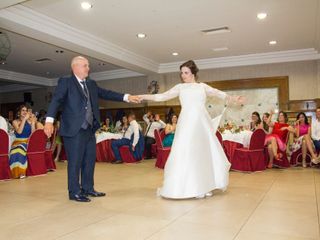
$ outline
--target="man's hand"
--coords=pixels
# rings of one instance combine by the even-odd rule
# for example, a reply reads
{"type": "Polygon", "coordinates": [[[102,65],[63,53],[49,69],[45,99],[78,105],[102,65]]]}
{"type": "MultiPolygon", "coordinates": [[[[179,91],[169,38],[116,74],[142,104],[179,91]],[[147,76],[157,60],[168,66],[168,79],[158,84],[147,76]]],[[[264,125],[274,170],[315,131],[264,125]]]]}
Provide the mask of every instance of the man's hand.
{"type": "Polygon", "coordinates": [[[49,139],[53,133],[54,130],[53,123],[46,122],[44,128],[44,132],[47,136],[49,139]]]}
{"type": "Polygon", "coordinates": [[[141,101],[141,100],[140,96],[133,95],[129,95],[128,98],[129,102],[138,103],[142,102],[141,101]]]}
{"type": "Polygon", "coordinates": [[[135,151],[135,146],[132,145],[132,151],[135,151]]]}

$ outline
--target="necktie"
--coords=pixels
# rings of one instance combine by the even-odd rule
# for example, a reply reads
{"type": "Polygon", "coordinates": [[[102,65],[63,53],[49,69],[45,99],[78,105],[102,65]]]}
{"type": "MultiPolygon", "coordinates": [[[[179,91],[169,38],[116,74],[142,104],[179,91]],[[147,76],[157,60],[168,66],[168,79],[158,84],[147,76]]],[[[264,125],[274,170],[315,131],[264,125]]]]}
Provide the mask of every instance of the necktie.
{"type": "Polygon", "coordinates": [[[80,81],[80,82],[83,86],[83,91],[85,96],[87,100],[86,111],[85,118],[85,122],[83,123],[83,127],[85,130],[88,126],[88,123],[91,127],[93,123],[93,115],[91,103],[88,89],[86,85],[85,79],[84,81],[80,81]]]}
{"type": "Polygon", "coordinates": [[[83,91],[87,99],[89,97],[89,93],[87,88],[85,80],[79,82],[83,85],[83,91]]]}
{"type": "Polygon", "coordinates": [[[146,137],[150,129],[153,122],[150,122],[148,126],[146,131],[145,135],[146,137]]]}

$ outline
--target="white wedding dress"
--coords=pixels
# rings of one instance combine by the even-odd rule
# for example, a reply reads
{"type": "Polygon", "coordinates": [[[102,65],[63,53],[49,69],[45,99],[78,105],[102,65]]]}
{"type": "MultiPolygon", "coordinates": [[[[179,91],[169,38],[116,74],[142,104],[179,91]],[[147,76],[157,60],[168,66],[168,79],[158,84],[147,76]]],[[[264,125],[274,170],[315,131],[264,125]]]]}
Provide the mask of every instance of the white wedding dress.
{"type": "Polygon", "coordinates": [[[162,197],[176,199],[193,198],[207,193],[215,189],[220,189],[225,190],[228,184],[230,164],[225,155],[224,151],[215,135],[217,125],[214,127],[210,116],[206,109],[205,105],[207,96],[212,96],[222,98],[227,97],[226,93],[213,88],[203,83],[181,83],[164,93],[152,95],[143,95],[144,99],[156,101],[165,101],[173,98],[179,96],[181,105],[181,109],[170,154],[166,163],[164,171],[164,180],[162,188],[159,189],[159,193],[162,197]]]}

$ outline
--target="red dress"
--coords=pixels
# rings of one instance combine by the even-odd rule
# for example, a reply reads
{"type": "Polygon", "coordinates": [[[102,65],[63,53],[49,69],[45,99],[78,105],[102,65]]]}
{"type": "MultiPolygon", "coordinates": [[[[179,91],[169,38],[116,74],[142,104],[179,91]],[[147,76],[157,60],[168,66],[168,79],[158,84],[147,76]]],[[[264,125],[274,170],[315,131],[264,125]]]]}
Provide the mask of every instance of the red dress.
{"type": "Polygon", "coordinates": [[[278,147],[281,151],[285,151],[286,149],[286,144],[288,132],[287,128],[286,130],[281,130],[281,128],[290,126],[286,123],[283,123],[275,122],[273,128],[272,133],[267,135],[265,141],[265,146],[269,140],[273,137],[276,139],[278,147]]]}

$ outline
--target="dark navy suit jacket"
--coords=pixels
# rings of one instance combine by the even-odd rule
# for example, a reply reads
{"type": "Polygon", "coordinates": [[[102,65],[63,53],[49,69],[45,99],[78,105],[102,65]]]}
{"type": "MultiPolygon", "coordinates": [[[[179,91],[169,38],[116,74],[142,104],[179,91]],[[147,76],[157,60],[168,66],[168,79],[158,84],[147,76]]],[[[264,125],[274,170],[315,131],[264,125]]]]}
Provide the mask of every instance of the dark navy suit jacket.
{"type": "MultiPolygon", "coordinates": [[[[71,137],[76,135],[80,129],[85,120],[86,106],[86,98],[84,94],[83,90],[78,81],[76,77],[73,75],[70,77],[64,77],[59,79],[58,84],[56,88],[51,102],[47,113],[47,117],[55,118],[57,112],[60,106],[62,107],[61,124],[60,131],[60,135],[63,136],[71,137]]],[[[99,105],[98,100],[99,98],[107,100],[118,101],[123,101],[124,94],[119,93],[108,90],[103,89],[98,86],[94,80],[87,78],[86,80],[86,84],[89,91],[94,118],[93,123],[93,131],[95,132],[100,126],[100,120],[99,105]]]]}

